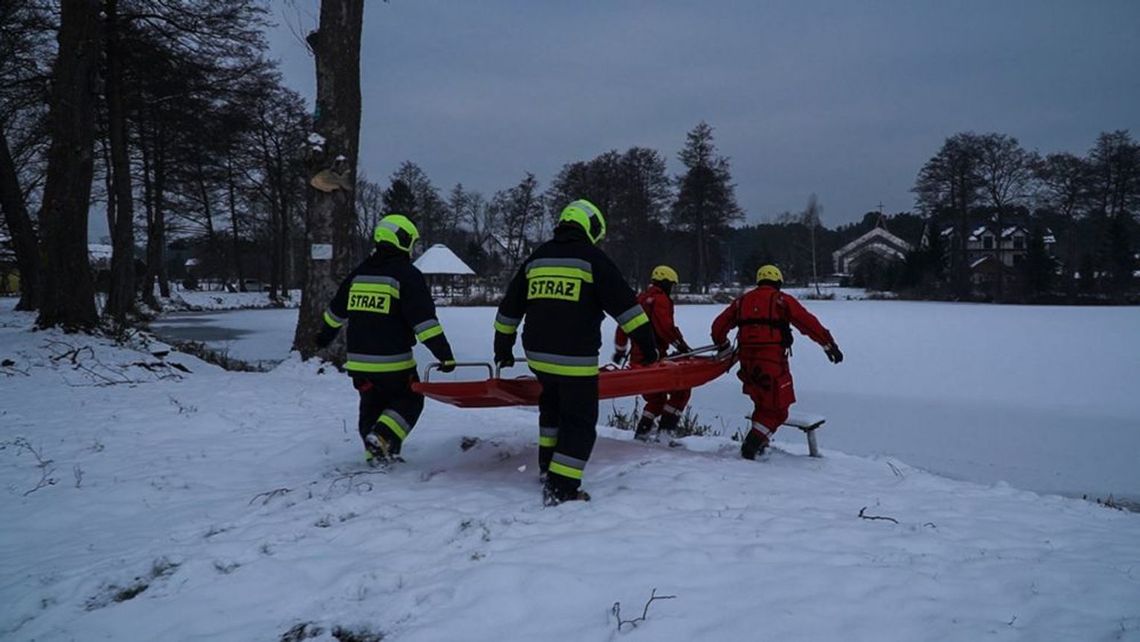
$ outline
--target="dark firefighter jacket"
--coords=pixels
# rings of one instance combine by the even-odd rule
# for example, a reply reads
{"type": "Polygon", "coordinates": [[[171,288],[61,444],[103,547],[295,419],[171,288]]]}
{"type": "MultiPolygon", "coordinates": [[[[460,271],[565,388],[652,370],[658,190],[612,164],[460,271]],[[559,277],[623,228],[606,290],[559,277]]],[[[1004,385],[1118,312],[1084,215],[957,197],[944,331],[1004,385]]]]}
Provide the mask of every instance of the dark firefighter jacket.
{"type": "Polygon", "coordinates": [[[411,262],[406,252],[382,246],[344,279],[324,315],[324,322],[331,328],[339,328],[347,322],[347,359],[345,367],[351,374],[360,375],[405,371],[416,367],[412,349],[417,340],[423,343],[439,361],[452,361],[454,357],[436,313],[430,290],[422,274],[411,262]]]}
{"type": "Polygon", "coordinates": [[[598,351],[601,345],[600,325],[606,313],[614,317],[618,324],[648,354],[655,340],[649,319],[612,260],[588,240],[584,231],[573,225],[560,225],[555,229],[554,238],[537,248],[524,262],[510,284],[500,305],[494,326],[496,331],[496,355],[508,353],[515,342],[515,333],[524,316],[523,345],[529,367],[537,372],[567,376],[596,376],[598,372],[598,351]]]}

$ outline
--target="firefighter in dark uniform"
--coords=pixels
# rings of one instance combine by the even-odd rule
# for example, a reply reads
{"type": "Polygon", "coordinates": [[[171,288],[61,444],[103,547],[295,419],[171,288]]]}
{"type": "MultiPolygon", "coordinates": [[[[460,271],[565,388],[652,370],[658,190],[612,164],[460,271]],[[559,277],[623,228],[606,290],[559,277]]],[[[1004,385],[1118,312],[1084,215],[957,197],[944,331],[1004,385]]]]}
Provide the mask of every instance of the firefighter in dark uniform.
{"type": "Polygon", "coordinates": [[[752,399],[754,406],[750,428],[742,444],[741,455],[747,459],[754,459],[765,451],[771,438],[788,417],[790,406],[796,401],[789,361],[793,339],[791,328],[795,328],[821,346],[831,363],[840,363],[844,356],[829,330],[794,297],[781,291],[783,280],[781,271],[774,265],[764,265],[757,270],[757,287],[736,298],[714,321],[711,332],[713,342],[724,351],[729,350],[728,331],[738,327],[737,337],[740,365],[738,375],[743,385],[743,392],[752,399]]]}
{"type": "Polygon", "coordinates": [[[423,343],[442,364],[440,369],[446,373],[455,369],[455,360],[436,313],[430,290],[421,272],[411,263],[410,254],[419,233],[414,224],[404,215],[391,214],[381,219],[374,232],[375,251],[345,278],[324,314],[324,325],[315,342],[323,348],[332,342],[341,327],[347,323],[347,359],[345,366],[360,396],[359,429],[369,463],[397,461],[403,444],[423,410],[424,397],[410,388],[418,378],[412,350],[417,340],[423,343]]]}
{"type": "Polygon", "coordinates": [[[598,352],[601,345],[600,323],[608,312],[640,348],[643,363],[651,363],[659,357],[650,321],[613,261],[596,245],[605,234],[605,220],[598,207],[581,198],[564,207],[552,239],[539,247],[522,263],[497,310],[494,341],[495,361],[501,368],[514,365],[513,349],[517,328],[525,315],[523,345],[528,365],[543,386],[539,402],[540,447],[539,452],[540,474],[545,476],[543,495],[545,505],[555,505],[569,500],[590,499],[580,488],[583,471],[594,446],[598,413],[598,352]]]}

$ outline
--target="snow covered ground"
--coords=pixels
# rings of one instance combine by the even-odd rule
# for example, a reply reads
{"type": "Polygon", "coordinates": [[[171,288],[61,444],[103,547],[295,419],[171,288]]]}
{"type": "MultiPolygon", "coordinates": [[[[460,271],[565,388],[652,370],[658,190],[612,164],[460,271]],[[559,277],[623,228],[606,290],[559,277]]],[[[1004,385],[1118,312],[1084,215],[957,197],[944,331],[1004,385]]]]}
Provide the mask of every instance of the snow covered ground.
{"type": "MultiPolygon", "coordinates": [[[[885,301],[839,300],[804,302],[832,330],[847,356],[841,365],[830,364],[816,345],[798,334],[792,364],[799,401],[795,409],[827,415],[829,421],[819,437],[822,446],[850,454],[894,456],[914,466],[954,478],[990,484],[1005,481],[1018,488],[1049,493],[1140,501],[1140,396],[1135,394],[1135,378],[1140,369],[1140,308],[1031,307],[885,301]]],[[[295,310],[272,310],[171,317],[164,321],[179,329],[178,339],[233,333],[208,343],[238,359],[258,361],[286,358],[295,324],[295,310]]],[[[692,404],[701,421],[728,436],[742,427],[751,407],[734,376],[725,376],[695,391],[692,404]]],[[[440,308],[439,314],[460,360],[489,360],[493,308],[440,308]]],[[[678,306],[678,323],[693,346],[709,342],[708,329],[721,306],[678,306]]],[[[630,401],[603,404],[602,416],[633,407],[630,401]]],[[[803,437],[796,431],[784,430],[777,440],[799,443],[803,437]]],[[[611,354],[612,321],[606,320],[604,356],[611,354]]],[[[430,355],[418,347],[420,364],[430,362],[430,355]]]]}
{"type": "MultiPolygon", "coordinates": [[[[893,456],[855,457],[834,450],[842,434],[875,433],[876,408],[893,400],[871,394],[883,381],[906,382],[892,399],[928,403],[926,431],[962,400],[1014,408],[1068,409],[1075,415],[1109,404],[1082,427],[1115,415],[1135,428],[1139,414],[1121,386],[1067,405],[1050,396],[1065,388],[1036,367],[1063,368],[1077,351],[1109,375],[1135,373],[1135,312],[1087,310],[1083,349],[1059,350],[1048,329],[1072,330],[1063,310],[1035,316],[1012,308],[962,307],[967,317],[920,328],[906,324],[959,315],[874,302],[819,302],[812,306],[844,343],[849,361],[836,368],[802,343],[795,361],[803,406],[833,415],[821,436],[825,458],[809,459],[797,434],[759,462],[742,461],[728,437],[687,438],[682,449],[631,442],[629,434],[603,428],[585,480],[595,500],[542,509],[536,473],[535,414],[523,409],[464,411],[430,402],[405,451],[409,462],[385,472],[364,468],[355,429],[355,396],[344,377],[291,359],[270,373],[228,373],[183,355],[153,356],[163,345],[121,347],[53,332],[29,332],[32,316],[0,310],[0,560],[0,640],[533,640],[745,640],[1140,640],[1140,515],[996,484],[962,482],[924,472],[893,456]],[[1012,369],[995,371],[996,357],[974,365],[1014,328],[1037,339],[1003,340],[1012,369]],[[946,378],[965,367],[961,383],[929,390],[922,384],[946,378]],[[1016,374],[1022,382],[996,391],[986,387],[1016,374]]],[[[486,334],[488,310],[448,309],[442,316],[463,357],[485,356],[487,340],[457,341],[486,334]]],[[[714,309],[683,308],[683,324],[695,343],[714,309]]],[[[1111,450],[1136,442],[1091,443],[1085,435],[1082,448],[1112,465],[1111,450]]],[[[746,411],[741,398],[725,395],[718,410],[727,420],[746,411]]],[[[1023,443],[1026,465],[1039,451],[1023,443]]],[[[948,439],[962,451],[968,435],[948,439]]]]}

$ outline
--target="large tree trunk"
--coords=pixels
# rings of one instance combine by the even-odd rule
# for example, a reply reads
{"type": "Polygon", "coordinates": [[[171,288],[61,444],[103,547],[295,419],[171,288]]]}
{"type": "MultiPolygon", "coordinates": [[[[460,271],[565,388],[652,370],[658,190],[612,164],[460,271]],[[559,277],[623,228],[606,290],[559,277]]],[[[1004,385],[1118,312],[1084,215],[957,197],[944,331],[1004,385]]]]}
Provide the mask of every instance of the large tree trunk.
{"type": "Polygon", "coordinates": [[[28,212],[23,192],[20,187],[18,174],[5,133],[0,126],[0,207],[3,211],[15,254],[20,275],[20,285],[21,297],[16,307],[17,310],[35,310],[38,306],[40,293],[39,244],[36,232],[28,212]]]}
{"type": "MultiPolygon", "coordinates": [[[[308,188],[308,240],[312,245],[332,245],[331,261],[311,247],[293,347],[306,359],[317,354],[314,338],[323,324],[323,310],[335,293],[338,283],[352,268],[354,203],[361,106],[359,58],[364,0],[322,0],[319,29],[308,36],[316,61],[317,89],[315,131],[326,139],[321,157],[310,159],[309,168],[312,173],[330,165],[337,156],[343,156],[349,185],[354,189],[339,189],[328,193],[308,188]]],[[[322,356],[330,356],[330,350],[322,356]]]]}
{"type": "Polygon", "coordinates": [[[128,316],[135,311],[134,254],[134,226],[133,197],[127,128],[127,118],[123,95],[123,53],[116,0],[106,0],[107,26],[107,62],[106,97],[108,112],[111,167],[115,207],[108,207],[108,215],[114,219],[111,229],[113,249],[112,254],[110,287],[105,313],[121,325],[126,323],[128,316]]]}
{"type": "Polygon", "coordinates": [[[94,121],[97,74],[100,60],[103,20],[100,13],[102,3],[98,0],[63,0],[61,4],[61,25],[59,35],[59,54],[53,74],[53,93],[50,118],[52,136],[41,216],[45,255],[44,289],[38,322],[39,327],[63,326],[68,329],[91,329],[97,324],[93,282],[88,258],[87,235],[88,214],[94,166],[94,121]]]}

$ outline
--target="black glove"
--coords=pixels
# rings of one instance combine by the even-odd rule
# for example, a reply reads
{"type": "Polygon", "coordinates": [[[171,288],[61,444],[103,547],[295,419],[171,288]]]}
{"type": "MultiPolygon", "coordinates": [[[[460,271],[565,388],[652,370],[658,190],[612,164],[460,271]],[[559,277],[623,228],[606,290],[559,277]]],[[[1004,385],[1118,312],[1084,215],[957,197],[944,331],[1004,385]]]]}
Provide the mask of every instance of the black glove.
{"type": "Polygon", "coordinates": [[[837,364],[843,361],[844,356],[839,347],[834,342],[823,348],[828,359],[833,363],[837,364]]]}
{"type": "Polygon", "coordinates": [[[628,358],[628,353],[624,351],[619,350],[615,350],[611,358],[612,362],[619,365],[623,365],[628,358]]]}
{"type": "Polygon", "coordinates": [[[313,340],[318,348],[323,349],[329,346],[333,341],[339,332],[339,328],[334,328],[325,324],[313,340]]]}
{"type": "Polygon", "coordinates": [[[448,373],[453,372],[456,368],[456,363],[454,359],[449,359],[441,362],[438,368],[440,372],[444,373],[448,373]]]}
{"type": "Polygon", "coordinates": [[[725,357],[732,353],[732,344],[726,341],[717,345],[717,349],[716,358],[720,359],[725,357]]]}
{"type": "Polygon", "coordinates": [[[493,344],[494,348],[494,358],[495,364],[502,368],[507,368],[512,366],[516,363],[513,354],[513,350],[515,339],[515,335],[496,332],[493,344]]]}
{"type": "Polygon", "coordinates": [[[642,350],[642,357],[640,363],[642,365],[649,365],[659,360],[659,354],[655,345],[650,345],[648,350],[642,350]]]}
{"type": "Polygon", "coordinates": [[[675,346],[679,353],[688,353],[692,351],[691,347],[683,339],[679,339],[675,342],[675,346]]]}

